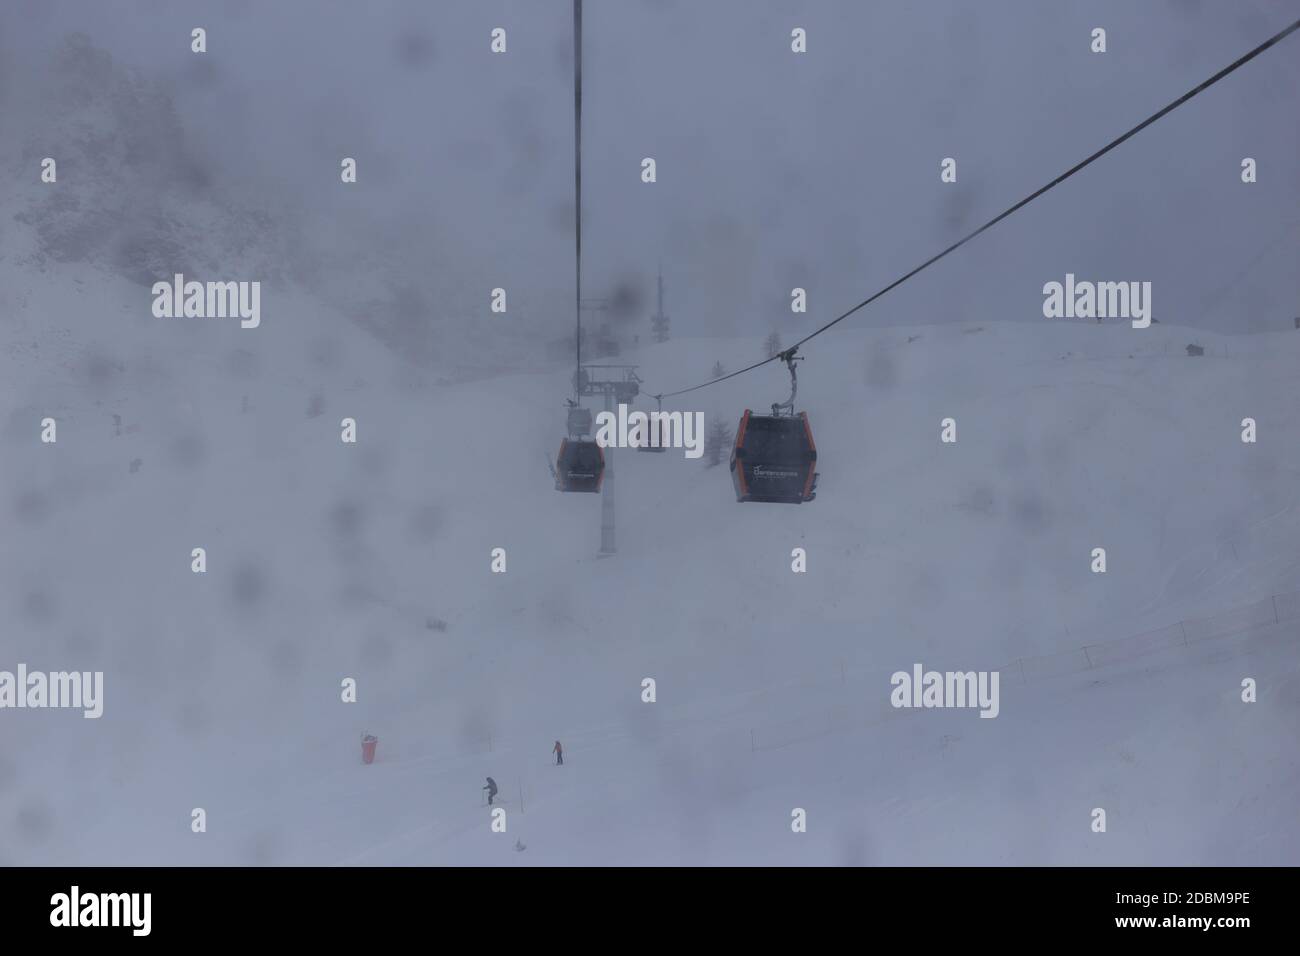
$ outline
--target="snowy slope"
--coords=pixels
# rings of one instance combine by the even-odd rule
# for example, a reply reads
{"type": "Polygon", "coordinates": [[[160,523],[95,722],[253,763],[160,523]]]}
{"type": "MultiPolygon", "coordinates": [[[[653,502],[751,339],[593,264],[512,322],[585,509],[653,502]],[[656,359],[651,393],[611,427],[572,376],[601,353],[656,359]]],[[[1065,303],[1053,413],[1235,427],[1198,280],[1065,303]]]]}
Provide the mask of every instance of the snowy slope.
{"type": "MultiPolygon", "coordinates": [[[[6,246],[0,391],[4,667],[105,671],[105,716],[9,710],[0,722],[0,863],[74,863],[1294,863],[1300,856],[1295,729],[1300,710],[1295,620],[1024,685],[1005,677],[1001,713],[890,710],[888,674],[901,668],[990,669],[1174,624],[1300,588],[1300,427],[1294,418],[1300,335],[1195,336],[1207,355],[1187,359],[1188,330],[1056,323],[876,330],[847,325],[807,347],[798,403],[810,413],[821,455],[819,499],[800,508],[735,504],[726,471],[681,456],[616,452],[619,555],[598,559],[600,499],[554,492],[544,461],[560,439],[568,369],[445,386],[285,284],[263,293],[263,327],[150,317],[146,289],[71,265],[51,275],[17,269],[16,232],[6,246]],[[502,785],[509,832],[492,834],[478,787],[489,773],[502,785]],[[359,763],[361,733],[380,736],[378,763],[359,763]],[[1238,702],[1242,677],[1261,681],[1259,704],[1238,702]],[[44,415],[59,419],[57,445],[37,440],[44,415]],[[1089,833],[1090,809],[1111,813],[1109,834],[1089,833]],[[958,419],[957,445],[939,443],[939,421],[958,419]],[[339,442],[342,417],[358,420],[358,445],[339,442]],[[790,833],[790,810],[809,810],[809,833],[790,833]],[[1238,440],[1244,416],[1260,422],[1257,445],[1238,440]],[[208,549],[208,573],[190,573],[190,549],[208,549]],[[1109,573],[1089,573],[1089,553],[1106,547],[1109,573]],[[808,550],[808,574],[790,573],[791,548],[808,550]],[[358,680],[358,703],[339,702],[342,678],[358,680]],[[506,548],[508,573],[490,574],[489,553],[506,548]],[[191,808],[207,810],[208,832],[190,833],[191,808]],[[640,702],[642,678],[656,678],[658,702],[640,702]],[[566,767],[548,765],[554,739],[565,741],[566,767]]],[[[758,340],[677,340],[633,355],[651,392],[696,383],[717,359],[734,368],[758,355],[758,340]]],[[[773,365],[688,398],[730,419],[785,397],[784,372],[773,365]]]]}

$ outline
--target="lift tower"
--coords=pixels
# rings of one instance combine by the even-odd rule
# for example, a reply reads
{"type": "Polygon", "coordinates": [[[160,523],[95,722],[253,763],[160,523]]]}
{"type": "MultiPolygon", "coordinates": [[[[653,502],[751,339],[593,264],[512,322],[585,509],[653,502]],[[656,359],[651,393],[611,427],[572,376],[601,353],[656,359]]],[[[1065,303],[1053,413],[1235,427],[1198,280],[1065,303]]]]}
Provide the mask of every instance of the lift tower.
{"type": "MultiPolygon", "coordinates": [[[[589,364],[581,366],[576,376],[575,391],[581,396],[603,396],[605,412],[615,412],[619,404],[630,404],[639,393],[641,381],[635,371],[638,366],[622,365],[589,364]]],[[[615,523],[615,485],[614,448],[608,447],[603,449],[605,457],[605,467],[601,493],[601,536],[600,555],[605,556],[616,554],[615,523]]]]}

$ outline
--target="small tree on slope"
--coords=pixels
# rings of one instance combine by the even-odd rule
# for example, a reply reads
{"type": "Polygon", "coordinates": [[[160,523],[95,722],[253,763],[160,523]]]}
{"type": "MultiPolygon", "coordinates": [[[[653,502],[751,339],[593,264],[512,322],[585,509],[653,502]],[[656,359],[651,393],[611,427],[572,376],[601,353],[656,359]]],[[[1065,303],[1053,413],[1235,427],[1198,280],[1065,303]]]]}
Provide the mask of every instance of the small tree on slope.
{"type": "Polygon", "coordinates": [[[731,427],[721,418],[715,415],[711,420],[706,432],[703,457],[707,467],[713,467],[719,465],[727,457],[733,441],[733,433],[731,427]]]}

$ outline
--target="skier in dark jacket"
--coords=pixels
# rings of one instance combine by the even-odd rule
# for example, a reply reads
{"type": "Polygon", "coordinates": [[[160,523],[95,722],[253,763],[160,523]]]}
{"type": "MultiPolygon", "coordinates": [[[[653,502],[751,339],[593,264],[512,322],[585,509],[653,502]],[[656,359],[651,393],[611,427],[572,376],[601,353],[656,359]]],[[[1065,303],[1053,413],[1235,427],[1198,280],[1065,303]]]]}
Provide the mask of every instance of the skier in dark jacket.
{"type": "Polygon", "coordinates": [[[560,741],[556,740],[554,745],[553,752],[556,756],[556,766],[563,766],[563,749],[560,741]]]}
{"type": "Polygon", "coordinates": [[[486,778],[486,786],[481,789],[487,790],[488,800],[488,805],[492,807],[494,798],[498,792],[498,788],[494,780],[490,776],[486,778]]]}

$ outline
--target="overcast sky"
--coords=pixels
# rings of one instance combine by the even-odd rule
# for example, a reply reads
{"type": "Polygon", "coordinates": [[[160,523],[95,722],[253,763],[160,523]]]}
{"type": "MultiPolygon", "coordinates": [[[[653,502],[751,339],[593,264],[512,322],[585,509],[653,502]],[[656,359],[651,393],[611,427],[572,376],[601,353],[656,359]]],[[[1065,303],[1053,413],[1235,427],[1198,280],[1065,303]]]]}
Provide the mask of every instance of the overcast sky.
{"type": "MultiPolygon", "coordinates": [[[[644,297],[627,318],[647,332],[654,270],[662,260],[676,335],[800,333],[825,321],[1023,196],[1300,16],[1300,4],[1268,2],[914,2],[589,0],[585,16],[584,215],[586,295],[607,296],[628,288],[644,297]],[[794,285],[809,289],[809,314],[794,317],[787,306],[794,285]],[[808,53],[790,52],[790,29],[808,30],[808,53]],[[1108,53],[1090,53],[1090,30],[1107,29],[1108,53]],[[939,163],[957,158],[958,183],[940,183],[939,163]],[[656,158],[658,183],[640,183],[640,161],[656,158]]],[[[233,194],[293,201],[311,211],[317,241],[392,247],[410,281],[461,310],[503,285],[532,328],[560,336],[572,321],[572,29],[570,0],[179,2],[175,0],[10,0],[0,10],[0,37],[9,115],[3,132],[22,138],[22,93],[56,44],[73,31],[167,87],[218,184],[233,194]],[[342,189],[337,171],[341,156],[358,158],[360,183],[342,189]],[[489,52],[489,30],[507,28],[508,54],[489,52]],[[208,54],[190,53],[189,30],[208,30],[208,54]]],[[[1296,258],[1300,216],[1300,137],[1295,119],[1300,72],[1300,37],[1294,36],[856,319],[856,323],[1041,320],[1042,284],[1065,277],[1152,281],[1154,318],[1228,332],[1282,328],[1300,311],[1296,258]],[[1259,162],[1259,183],[1242,185],[1239,162],[1248,155],[1259,162]]]]}

